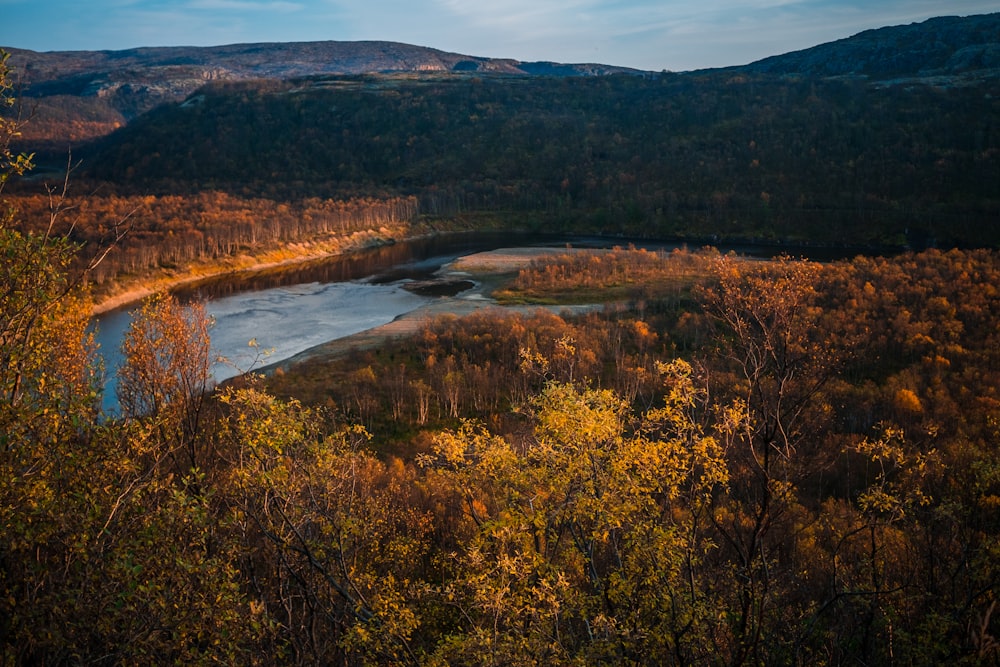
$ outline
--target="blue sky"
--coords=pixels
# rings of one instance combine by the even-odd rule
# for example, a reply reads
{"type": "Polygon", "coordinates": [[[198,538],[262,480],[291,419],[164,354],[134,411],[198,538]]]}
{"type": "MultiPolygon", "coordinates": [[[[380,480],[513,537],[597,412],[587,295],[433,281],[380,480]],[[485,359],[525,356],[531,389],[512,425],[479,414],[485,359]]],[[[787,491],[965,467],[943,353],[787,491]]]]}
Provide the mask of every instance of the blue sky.
{"type": "Polygon", "coordinates": [[[141,46],[216,45],[250,42],[389,40],[471,55],[571,63],[593,62],[654,70],[683,70],[739,64],[849,36],[866,29],[921,21],[934,16],[982,14],[1000,11],[999,0],[360,0],[0,0],[0,46],[38,50],[116,50],[141,46]]]}

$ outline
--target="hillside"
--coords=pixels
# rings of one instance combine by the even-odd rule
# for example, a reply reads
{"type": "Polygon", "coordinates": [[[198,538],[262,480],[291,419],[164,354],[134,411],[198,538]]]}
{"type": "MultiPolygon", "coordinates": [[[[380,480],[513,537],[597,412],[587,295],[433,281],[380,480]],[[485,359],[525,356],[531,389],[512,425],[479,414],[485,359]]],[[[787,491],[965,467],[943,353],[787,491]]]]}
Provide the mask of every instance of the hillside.
{"type": "MultiPolygon", "coordinates": [[[[25,137],[32,149],[49,148],[59,151],[109,133],[160,104],[178,102],[208,82],[283,79],[312,76],[399,72],[419,73],[474,72],[482,75],[585,76],[642,72],[612,65],[524,62],[451,53],[425,47],[382,41],[326,42],[238,44],[212,47],[160,47],[113,51],[38,52],[9,48],[11,66],[18,71],[25,86],[22,94],[30,99],[35,118],[25,137]]],[[[845,39],[727,69],[746,73],[791,74],[815,77],[861,75],[875,79],[924,76],[947,77],[943,83],[994,76],[1000,65],[1000,14],[966,17],[942,17],[915,24],[866,31],[845,39]]]]}
{"type": "Polygon", "coordinates": [[[86,177],[115,184],[122,192],[177,193],[216,189],[239,195],[294,200],[306,197],[417,196],[424,214],[447,215],[500,210],[536,225],[565,230],[680,238],[696,241],[759,240],[795,243],[894,245],[994,245],[1000,242],[996,221],[1000,175],[1000,89],[996,80],[976,86],[945,89],[929,85],[883,86],[860,80],[801,79],[775,76],[712,73],[696,75],[622,76],[583,79],[380,76],[321,78],[285,82],[209,85],[182,105],[165,106],[133,122],[86,155],[86,177]]]}
{"type": "Polygon", "coordinates": [[[981,16],[933,18],[921,23],[868,30],[848,38],[790,53],[767,58],[737,69],[747,72],[777,74],[795,74],[815,77],[861,75],[874,79],[905,77],[954,77],[995,76],[1000,66],[1000,12],[981,16]]]}
{"type": "Polygon", "coordinates": [[[205,192],[292,202],[308,198],[413,198],[422,217],[493,216],[520,227],[663,237],[697,242],[736,241],[899,247],[1000,245],[1000,126],[1000,69],[995,68],[1000,13],[886,28],[738,68],[682,73],[627,73],[603,66],[567,66],[482,59],[389,43],[327,43],[135,50],[115,53],[48,54],[25,70],[37,81],[28,90],[41,110],[34,122],[44,136],[25,137],[26,148],[54,148],[56,169],[65,164],[66,127],[77,128],[76,138],[108,136],[73,151],[85,161],[77,177],[124,195],[188,195],[205,192]]]}
{"type": "Polygon", "coordinates": [[[161,104],[178,102],[207,82],[294,78],[317,75],[346,75],[377,72],[464,72],[558,76],[585,76],[634,71],[626,68],[597,64],[568,64],[495,59],[444,52],[436,49],[391,42],[376,41],[326,42],[241,44],[212,47],[164,47],[111,51],[37,52],[10,48],[10,65],[16,69],[26,86],[22,94],[31,101],[36,116],[25,139],[37,146],[64,150],[67,142],[76,143],[103,135],[161,104]]]}

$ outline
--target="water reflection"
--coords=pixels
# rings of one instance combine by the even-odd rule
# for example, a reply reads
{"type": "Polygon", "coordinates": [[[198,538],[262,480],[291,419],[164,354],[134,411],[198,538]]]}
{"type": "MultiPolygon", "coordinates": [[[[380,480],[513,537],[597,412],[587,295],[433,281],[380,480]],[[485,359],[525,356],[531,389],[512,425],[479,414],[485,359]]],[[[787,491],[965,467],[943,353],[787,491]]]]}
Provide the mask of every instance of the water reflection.
{"type": "Polygon", "coordinates": [[[213,299],[238,293],[306,283],[327,283],[351,281],[363,279],[374,284],[384,284],[407,280],[423,280],[431,277],[441,266],[462,256],[478,252],[516,245],[562,245],[568,242],[565,236],[531,234],[511,232],[467,232],[432,236],[360,250],[332,257],[285,267],[227,275],[188,285],[173,291],[182,301],[197,298],[213,299]]]}

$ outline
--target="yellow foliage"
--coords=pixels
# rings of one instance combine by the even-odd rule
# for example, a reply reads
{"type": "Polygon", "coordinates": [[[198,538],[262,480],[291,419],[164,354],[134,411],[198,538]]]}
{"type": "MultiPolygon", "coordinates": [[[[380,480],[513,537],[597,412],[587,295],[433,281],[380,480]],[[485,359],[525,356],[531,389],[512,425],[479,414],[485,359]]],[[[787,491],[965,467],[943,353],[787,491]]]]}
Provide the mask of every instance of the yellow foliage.
{"type": "Polygon", "coordinates": [[[894,400],[896,408],[904,412],[919,413],[923,411],[923,407],[920,400],[912,390],[904,388],[897,391],[894,400]]]}

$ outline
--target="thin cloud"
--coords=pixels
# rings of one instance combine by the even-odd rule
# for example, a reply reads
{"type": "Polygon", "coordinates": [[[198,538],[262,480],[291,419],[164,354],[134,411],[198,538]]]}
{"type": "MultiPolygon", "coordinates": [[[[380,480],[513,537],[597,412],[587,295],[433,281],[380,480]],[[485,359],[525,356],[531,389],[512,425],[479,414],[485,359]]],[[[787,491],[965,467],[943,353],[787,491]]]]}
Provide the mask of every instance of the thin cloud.
{"type": "Polygon", "coordinates": [[[198,10],[219,11],[229,11],[284,12],[301,11],[305,6],[299,3],[282,1],[257,2],[245,0],[197,0],[188,3],[188,7],[198,10]]]}
{"type": "Polygon", "coordinates": [[[463,20],[473,26],[486,29],[517,30],[523,35],[541,36],[569,31],[585,22],[580,19],[593,11],[600,10],[602,3],[594,0],[566,0],[562,2],[534,2],[530,0],[503,0],[487,3],[475,2],[471,0],[438,0],[437,4],[454,17],[463,20]]]}

